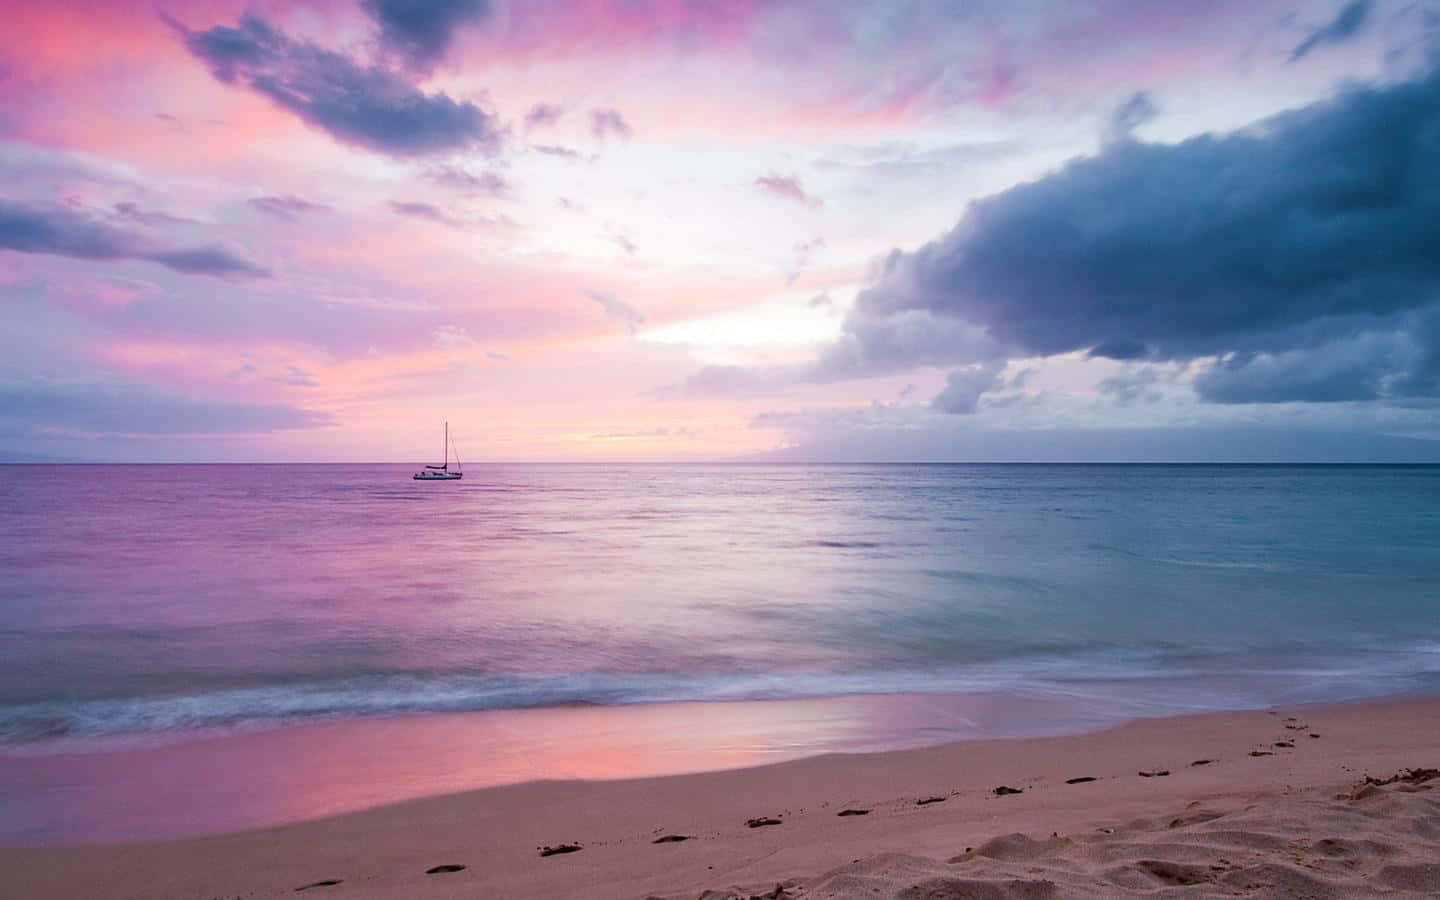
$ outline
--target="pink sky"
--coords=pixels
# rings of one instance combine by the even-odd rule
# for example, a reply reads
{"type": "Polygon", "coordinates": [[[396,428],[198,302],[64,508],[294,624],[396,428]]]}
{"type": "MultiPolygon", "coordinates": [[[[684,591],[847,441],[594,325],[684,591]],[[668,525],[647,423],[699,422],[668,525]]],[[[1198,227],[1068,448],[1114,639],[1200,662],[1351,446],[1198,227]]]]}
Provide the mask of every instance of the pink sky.
{"type": "MultiPolygon", "coordinates": [[[[437,3],[429,20],[402,4],[355,2],[20,2],[8,4],[0,46],[0,363],[0,450],[15,456],[91,459],[423,460],[433,455],[445,419],[468,459],[733,459],[805,440],[798,422],[884,422],[925,429],[951,366],[919,363],[838,378],[753,378],[744,390],[698,391],[689,380],[708,366],[775,374],[807,366],[846,333],[847,311],[892,249],[911,250],[952,228],[972,201],[1044,176],[1069,159],[1098,152],[1114,111],[1140,91],[1154,103],[1133,136],[1162,143],[1236,127],[1328,97],[1343,79],[1381,79],[1404,22],[1401,8],[1377,7],[1366,31],[1291,63],[1295,46],[1333,18],[1342,4],[985,3],[698,2],[690,0],[437,3]]],[[[1013,399],[979,404],[976,427],[1034,428],[1163,425],[1222,416],[1196,407],[1184,377],[1156,382],[1165,402],[1141,410],[1105,398],[1096,386],[1125,365],[1063,353],[1046,359],[1007,359],[996,378],[1013,399]]]]}

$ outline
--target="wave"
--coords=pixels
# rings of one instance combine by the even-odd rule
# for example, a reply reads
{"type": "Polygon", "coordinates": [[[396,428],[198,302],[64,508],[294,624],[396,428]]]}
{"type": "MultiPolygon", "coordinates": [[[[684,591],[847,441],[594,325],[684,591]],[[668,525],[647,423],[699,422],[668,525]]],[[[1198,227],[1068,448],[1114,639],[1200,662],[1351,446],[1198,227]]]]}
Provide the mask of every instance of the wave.
{"type": "Polygon", "coordinates": [[[599,673],[547,676],[493,676],[449,672],[374,674],[200,692],[0,705],[0,746],[129,736],[168,735],[356,717],[573,706],[606,706],[689,701],[785,700],[860,694],[920,693],[1028,695],[1054,697],[1120,718],[1351,699],[1440,690],[1440,648],[1431,642],[1393,650],[1277,655],[1271,652],[1232,654],[1173,649],[1122,649],[999,660],[953,668],[858,672],[773,672],[736,675],[686,675],[674,673],[599,673]]]}

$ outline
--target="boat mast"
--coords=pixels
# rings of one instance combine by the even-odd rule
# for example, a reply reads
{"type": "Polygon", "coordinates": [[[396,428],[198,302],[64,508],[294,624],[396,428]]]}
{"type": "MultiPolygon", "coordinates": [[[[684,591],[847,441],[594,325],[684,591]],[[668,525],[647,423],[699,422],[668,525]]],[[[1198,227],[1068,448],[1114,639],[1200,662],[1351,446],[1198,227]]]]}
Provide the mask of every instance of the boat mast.
{"type": "Polygon", "coordinates": [[[448,419],[445,423],[445,442],[443,458],[443,468],[448,471],[448,419]]]}

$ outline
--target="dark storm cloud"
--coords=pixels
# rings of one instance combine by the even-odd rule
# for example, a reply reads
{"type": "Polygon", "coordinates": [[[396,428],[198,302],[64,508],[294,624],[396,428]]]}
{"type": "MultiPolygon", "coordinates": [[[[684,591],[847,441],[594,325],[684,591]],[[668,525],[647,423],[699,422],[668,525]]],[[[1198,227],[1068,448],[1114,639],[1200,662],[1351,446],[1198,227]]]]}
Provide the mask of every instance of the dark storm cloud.
{"type": "Polygon", "coordinates": [[[595,109],[590,112],[591,133],[595,137],[602,140],[612,135],[627,140],[633,136],[633,130],[620,112],[614,109],[595,109]]]}
{"type": "Polygon", "coordinates": [[[750,457],[756,461],[863,462],[991,461],[996,462],[1234,462],[1325,463],[1343,462],[1440,463],[1440,441],[1376,433],[1373,429],[1334,427],[1289,427],[1246,424],[1223,426],[1205,425],[1158,428],[1051,428],[1030,430],[977,428],[971,420],[953,417],[930,429],[900,423],[821,429],[791,429],[786,422],[761,421],[756,427],[785,428],[791,437],[792,447],[750,457]]]}
{"type": "Polygon", "coordinates": [[[1161,395],[1151,389],[1160,380],[1160,374],[1153,366],[1144,366],[1137,370],[1124,372],[1104,379],[1097,385],[1099,392],[1114,398],[1115,403],[1121,406],[1129,406],[1141,401],[1152,402],[1159,399],[1161,395]]]}
{"type": "Polygon", "coordinates": [[[1204,135],[1172,146],[1119,141],[1044,178],[975,202],[954,230],[912,253],[892,253],[876,283],[859,294],[840,340],[821,355],[821,363],[852,365],[855,376],[891,368],[1084,351],[1112,359],[1186,360],[1217,355],[1228,360],[1198,383],[1203,398],[1222,400],[1362,396],[1434,393],[1435,380],[1416,367],[1435,357],[1437,334],[1418,325],[1435,321],[1426,311],[1440,301],[1440,76],[1411,82],[1348,90],[1336,98],[1228,135],[1204,135]],[[1312,370],[1312,383],[1264,356],[1327,346],[1331,355],[1372,333],[1411,350],[1374,357],[1382,376],[1361,365],[1320,373],[1314,354],[1292,363],[1312,370]],[[982,331],[986,340],[950,340],[931,328],[942,323],[962,323],[982,331]]]}
{"type": "Polygon", "coordinates": [[[1425,314],[1417,316],[1412,326],[1399,335],[1408,345],[1408,365],[1403,366],[1387,383],[1387,389],[1392,396],[1402,398],[1440,398],[1440,308],[1433,308],[1425,314]]]}
{"type": "Polygon", "coordinates": [[[217,26],[206,31],[195,32],[172,20],[166,20],[181,34],[190,53],[207,63],[216,79],[252,90],[342,142],[400,158],[471,149],[494,152],[502,138],[496,119],[471,102],[458,102],[442,92],[426,95],[400,75],[378,66],[364,67],[347,57],[286,36],[253,14],[245,14],[235,27],[217,26]]]}
{"type": "Polygon", "coordinates": [[[217,247],[175,248],[156,248],[138,235],[91,220],[68,210],[42,210],[0,201],[0,248],[21,252],[47,254],[94,260],[148,260],[180,272],[228,277],[268,277],[268,271],[217,247]]]}
{"type": "Polygon", "coordinates": [[[1130,139],[1135,129],[1152,120],[1159,114],[1159,109],[1146,91],[1140,91],[1129,97],[1113,111],[1108,121],[1104,137],[1107,143],[1111,143],[1130,139]]]}
{"type": "Polygon", "coordinates": [[[490,9],[486,0],[362,0],[361,7],[374,18],[379,26],[381,43],[402,57],[413,67],[425,70],[443,58],[450,45],[453,34],[460,26],[482,21],[490,9]]]}
{"type": "Polygon", "coordinates": [[[842,336],[823,348],[816,360],[805,368],[804,381],[826,382],[888,374],[921,366],[939,366],[958,362],[992,361],[1003,355],[982,329],[959,320],[917,309],[898,311],[887,316],[858,317],[852,312],[847,318],[842,336]]]}
{"type": "Polygon", "coordinates": [[[1371,7],[1371,0],[1355,0],[1341,9],[1335,19],[1314,32],[1295,48],[1290,58],[1291,62],[1298,61],[1317,47],[1342,43],[1356,35],[1367,22],[1371,7]]]}
{"type": "Polygon", "coordinates": [[[1290,354],[1220,361],[1196,378],[1195,388],[1202,397],[1216,403],[1262,403],[1295,402],[1319,403],[1374,400],[1380,395],[1385,369],[1376,358],[1335,359],[1297,351],[1290,354]]]}
{"type": "Polygon", "coordinates": [[[993,362],[958,368],[948,374],[946,387],[932,399],[932,407],[943,412],[955,414],[973,414],[977,411],[981,395],[1002,385],[1001,373],[1005,364],[993,362]]]}
{"type": "Polygon", "coordinates": [[[313,212],[326,211],[329,207],[311,202],[295,196],[263,196],[246,201],[254,208],[269,215],[289,221],[293,221],[302,215],[313,212]]]}
{"type": "Polygon", "coordinates": [[[1272,353],[1238,353],[1219,359],[1196,377],[1194,387],[1202,398],[1216,403],[1337,402],[1370,401],[1387,398],[1400,403],[1410,399],[1440,397],[1440,305],[1420,313],[1403,317],[1390,328],[1369,330],[1315,347],[1272,353]]]}
{"type": "Polygon", "coordinates": [[[331,415],[278,404],[248,404],[205,401],[161,391],[135,383],[82,382],[76,383],[36,379],[16,382],[0,382],[0,423],[22,430],[59,429],[88,433],[157,435],[254,433],[327,426],[333,422],[331,415]]]}

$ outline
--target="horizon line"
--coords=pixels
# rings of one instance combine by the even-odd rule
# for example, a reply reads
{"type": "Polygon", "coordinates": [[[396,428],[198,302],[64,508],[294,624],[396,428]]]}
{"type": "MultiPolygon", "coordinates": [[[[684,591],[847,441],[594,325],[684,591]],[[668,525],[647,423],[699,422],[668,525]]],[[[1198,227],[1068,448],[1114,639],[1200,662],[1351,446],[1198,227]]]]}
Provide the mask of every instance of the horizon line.
{"type": "MultiPolygon", "coordinates": [[[[578,460],[514,459],[471,462],[472,466],[529,465],[582,466],[635,465],[674,466],[699,465],[790,466],[858,466],[951,465],[1080,466],[1195,466],[1302,467],[1347,466],[1440,467],[1440,461],[1367,460],[1038,460],[763,460],[728,459],[666,460],[578,460]]],[[[369,466],[414,466],[412,461],[376,460],[354,461],[316,460],[273,461],[245,460],[203,461],[30,459],[26,460],[0,460],[0,466],[294,466],[298,465],[369,466]]]]}

